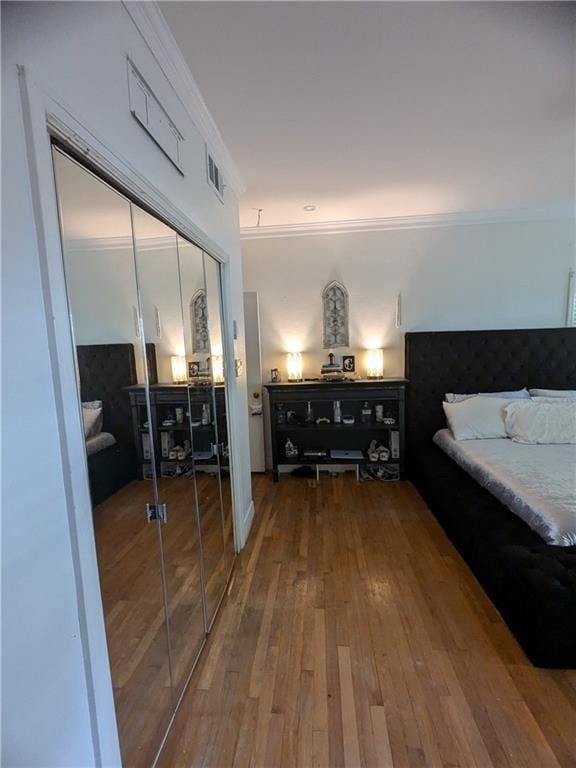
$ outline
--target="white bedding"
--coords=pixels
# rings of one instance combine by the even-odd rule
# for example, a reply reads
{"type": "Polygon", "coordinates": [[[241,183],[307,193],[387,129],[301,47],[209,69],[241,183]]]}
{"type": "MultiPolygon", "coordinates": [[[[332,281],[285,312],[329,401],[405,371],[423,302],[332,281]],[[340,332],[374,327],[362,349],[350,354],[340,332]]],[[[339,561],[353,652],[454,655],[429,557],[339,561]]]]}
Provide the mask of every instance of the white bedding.
{"type": "Polygon", "coordinates": [[[563,546],[576,545],[576,444],[555,444],[537,445],[516,443],[509,439],[485,439],[456,441],[448,429],[441,429],[434,435],[434,442],[485,488],[522,519],[548,543],[563,546]]]}
{"type": "Polygon", "coordinates": [[[86,451],[88,456],[92,455],[116,444],[116,439],[111,433],[105,432],[101,432],[94,436],[86,439],[86,451]]]}

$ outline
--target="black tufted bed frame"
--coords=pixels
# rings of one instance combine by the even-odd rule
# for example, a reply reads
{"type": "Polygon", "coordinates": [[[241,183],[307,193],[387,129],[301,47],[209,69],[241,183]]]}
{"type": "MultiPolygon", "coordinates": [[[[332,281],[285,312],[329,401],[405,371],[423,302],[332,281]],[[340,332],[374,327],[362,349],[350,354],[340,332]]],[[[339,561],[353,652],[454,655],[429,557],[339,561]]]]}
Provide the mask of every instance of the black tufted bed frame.
{"type": "MultiPolygon", "coordinates": [[[[117,444],[88,457],[89,480],[93,507],[97,505],[137,477],[137,456],[134,444],[131,409],[126,387],[137,383],[134,346],[130,344],[77,345],[77,355],[81,401],[101,400],[103,404],[103,431],[111,433],[116,439],[117,444]]],[[[146,344],[146,354],[150,383],[157,383],[157,364],[154,344],[146,344]]]]}
{"type": "Polygon", "coordinates": [[[406,376],[409,380],[407,395],[407,463],[409,476],[476,576],[533,663],[545,667],[576,668],[576,547],[558,547],[547,544],[521,520],[484,489],[431,441],[436,430],[445,426],[442,402],[445,392],[465,393],[510,390],[525,387],[559,389],[576,389],[576,328],[490,331],[424,332],[407,333],[405,339],[406,376]]]}

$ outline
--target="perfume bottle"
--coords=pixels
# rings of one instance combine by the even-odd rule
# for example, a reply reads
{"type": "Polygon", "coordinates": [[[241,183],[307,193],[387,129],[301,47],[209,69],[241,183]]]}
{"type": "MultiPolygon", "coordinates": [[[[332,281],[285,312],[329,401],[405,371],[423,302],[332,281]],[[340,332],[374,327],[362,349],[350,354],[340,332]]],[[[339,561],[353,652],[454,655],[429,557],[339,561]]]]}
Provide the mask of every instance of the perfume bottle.
{"type": "Polygon", "coordinates": [[[372,410],[367,401],[365,401],[361,411],[361,419],[362,423],[370,423],[372,419],[372,410]]]}
{"type": "Polygon", "coordinates": [[[283,403],[278,403],[276,410],[276,422],[278,425],[282,425],[286,423],[286,413],[285,408],[283,403]]]}
{"type": "Polygon", "coordinates": [[[310,424],[314,423],[314,415],[310,400],[307,402],[306,423],[310,424]]]}
{"type": "Polygon", "coordinates": [[[335,400],[333,404],[333,418],[334,424],[340,424],[342,420],[341,406],[339,400],[335,400]]]}
{"type": "Polygon", "coordinates": [[[210,423],[210,406],[208,403],[204,403],[202,407],[202,414],[201,421],[202,425],[209,425],[210,423]]]}

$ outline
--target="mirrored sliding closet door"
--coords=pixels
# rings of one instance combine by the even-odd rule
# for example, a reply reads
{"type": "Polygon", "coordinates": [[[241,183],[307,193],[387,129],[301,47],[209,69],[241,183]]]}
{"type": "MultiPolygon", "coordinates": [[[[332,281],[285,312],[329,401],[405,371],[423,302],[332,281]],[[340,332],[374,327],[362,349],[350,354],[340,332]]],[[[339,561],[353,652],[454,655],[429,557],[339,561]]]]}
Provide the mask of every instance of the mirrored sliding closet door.
{"type": "Polygon", "coordinates": [[[180,237],[178,243],[179,257],[181,301],[186,342],[185,355],[188,367],[188,391],[193,435],[197,494],[205,579],[206,615],[207,629],[211,624],[226,586],[227,577],[220,473],[220,439],[218,429],[218,400],[217,391],[224,387],[224,378],[222,350],[214,347],[211,335],[210,296],[205,278],[204,257],[202,250],[180,237]]]}
{"type": "Polygon", "coordinates": [[[213,259],[55,147],[53,155],[60,213],[66,283],[77,362],[79,406],[82,412],[87,469],[107,639],[123,763],[127,766],[152,766],[184,688],[198,658],[227,585],[234,556],[224,345],[219,265],[213,259]]]}
{"type": "Polygon", "coordinates": [[[145,342],[148,348],[154,350],[155,366],[154,376],[150,378],[147,392],[142,388],[136,396],[142,402],[149,398],[155,464],[152,473],[157,479],[157,491],[163,522],[160,526],[164,583],[166,592],[172,684],[176,702],[185,685],[205,639],[205,623],[203,600],[203,572],[196,497],[192,421],[186,383],[185,346],[180,294],[177,234],[138,206],[132,205],[132,213],[136,267],[145,342]]]}
{"type": "Polygon", "coordinates": [[[145,346],[140,320],[130,202],[78,164],[55,149],[54,162],[60,212],[66,284],[77,359],[78,386],[83,420],[88,475],[93,507],[93,521],[108,648],[123,763],[127,765],[151,765],[172,713],[172,693],[161,541],[152,426],[146,383],[156,377],[154,348],[145,346]]]}
{"type": "Polygon", "coordinates": [[[220,264],[204,252],[204,262],[210,343],[215,363],[215,370],[219,372],[215,384],[216,427],[218,435],[221,492],[224,536],[224,566],[227,578],[233,563],[235,551],[233,523],[231,477],[231,461],[229,447],[229,434],[227,413],[228,407],[227,380],[230,374],[226,366],[224,353],[225,337],[223,317],[220,264]]]}

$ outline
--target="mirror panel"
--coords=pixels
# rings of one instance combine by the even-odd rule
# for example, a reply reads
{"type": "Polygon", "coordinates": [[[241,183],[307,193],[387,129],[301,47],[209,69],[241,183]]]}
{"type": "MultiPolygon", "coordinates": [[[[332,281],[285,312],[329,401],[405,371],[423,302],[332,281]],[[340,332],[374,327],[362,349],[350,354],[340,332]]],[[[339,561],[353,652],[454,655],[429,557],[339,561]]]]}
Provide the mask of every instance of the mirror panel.
{"type": "Polygon", "coordinates": [[[203,645],[205,633],[201,555],[195,485],[194,446],[191,423],[197,417],[190,405],[185,362],[186,348],[182,319],[177,238],[173,230],[133,204],[132,211],[138,282],[145,339],[148,349],[154,349],[158,381],[150,384],[150,402],[159,502],[166,505],[167,519],[161,528],[173,689],[176,703],[203,645]]]}
{"type": "Polygon", "coordinates": [[[105,622],[123,765],[152,765],[176,705],[200,653],[224,593],[234,558],[234,544],[220,275],[220,264],[148,213],[132,203],[59,149],[53,148],[54,168],[60,211],[65,275],[77,361],[79,401],[85,428],[85,450],[105,622]]]}
{"type": "Polygon", "coordinates": [[[152,765],[173,710],[164,595],[162,586],[159,520],[147,522],[146,505],[157,503],[153,460],[149,460],[149,471],[143,476],[141,454],[151,450],[150,411],[146,397],[137,398],[137,393],[146,391],[147,357],[141,333],[129,202],[98,178],[55,148],[53,157],[60,216],[66,284],[77,360],[78,386],[85,432],[84,446],[93,507],[92,512],[105,623],[122,757],[124,765],[152,765]]]}
{"type": "Polygon", "coordinates": [[[215,369],[215,394],[218,438],[220,447],[220,475],[223,515],[224,546],[227,578],[232,567],[235,555],[231,477],[231,465],[229,445],[227,377],[235,374],[226,370],[224,351],[224,331],[222,307],[220,264],[204,252],[204,261],[210,342],[216,360],[215,369]]]}
{"type": "Polygon", "coordinates": [[[208,297],[205,281],[202,250],[180,237],[178,241],[181,297],[185,335],[186,358],[189,376],[188,388],[194,447],[197,491],[201,533],[205,586],[207,630],[211,624],[226,586],[227,574],[223,533],[221,495],[219,475],[218,438],[216,419],[214,377],[218,375],[218,361],[214,364],[213,348],[211,344],[208,297]]]}

